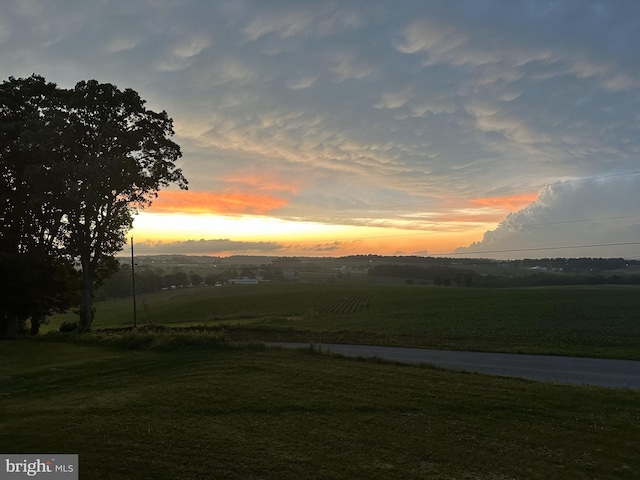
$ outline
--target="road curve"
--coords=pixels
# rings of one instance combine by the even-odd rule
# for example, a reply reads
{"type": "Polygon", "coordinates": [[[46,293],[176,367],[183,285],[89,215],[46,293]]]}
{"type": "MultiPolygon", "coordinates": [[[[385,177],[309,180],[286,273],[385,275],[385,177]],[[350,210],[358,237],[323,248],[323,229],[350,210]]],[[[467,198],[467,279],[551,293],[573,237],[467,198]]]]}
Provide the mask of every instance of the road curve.
{"type": "MultiPolygon", "coordinates": [[[[563,383],[640,390],[640,361],[559,356],[497,353],[474,352],[379,346],[338,344],[321,344],[322,351],[351,357],[374,357],[407,363],[428,364],[455,370],[470,371],[505,376],[518,377],[556,383],[563,383]]],[[[289,348],[309,348],[310,343],[265,342],[266,346],[289,348]]]]}

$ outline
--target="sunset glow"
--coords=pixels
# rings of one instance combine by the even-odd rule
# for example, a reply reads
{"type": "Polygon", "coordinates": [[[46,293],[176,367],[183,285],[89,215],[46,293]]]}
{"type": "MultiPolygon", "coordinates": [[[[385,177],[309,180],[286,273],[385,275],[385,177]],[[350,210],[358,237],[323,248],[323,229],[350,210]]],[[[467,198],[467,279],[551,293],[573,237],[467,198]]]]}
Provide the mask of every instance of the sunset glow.
{"type": "Polygon", "coordinates": [[[132,232],[139,252],[227,255],[242,254],[328,256],[355,254],[433,255],[450,253],[514,258],[532,255],[639,256],[640,153],[640,75],[636,59],[640,30],[632,19],[640,18],[640,2],[562,1],[541,0],[523,8],[505,8],[505,2],[386,2],[266,0],[221,1],[77,2],[62,7],[57,2],[9,0],[0,20],[0,70],[4,79],[38,74],[66,89],[88,78],[136,90],[154,112],[166,111],[173,120],[174,139],[183,153],[177,164],[190,184],[187,192],[172,185],[162,189],[153,204],[136,216],[132,232]]]}
{"type": "Polygon", "coordinates": [[[224,192],[220,193],[210,192],[176,191],[161,191],[153,203],[153,211],[157,213],[206,214],[263,214],[286,204],[286,200],[271,196],[252,193],[240,193],[224,192]]]}
{"type": "MultiPolygon", "coordinates": [[[[255,254],[263,244],[255,242],[269,242],[274,250],[283,255],[327,256],[356,254],[364,251],[372,253],[394,255],[399,254],[420,255],[452,253],[458,246],[479,241],[486,230],[495,227],[507,214],[536,201],[537,193],[481,198],[465,201],[451,199],[444,210],[415,214],[377,217],[362,215],[373,213],[359,211],[350,216],[338,210],[332,220],[323,222],[295,221],[268,215],[287,205],[287,200],[266,194],[246,193],[220,193],[197,191],[169,191],[161,192],[150,208],[136,217],[133,233],[143,252],[147,247],[156,252],[173,250],[189,240],[197,240],[200,247],[205,244],[199,240],[210,239],[234,241],[236,247],[245,244],[247,254],[255,254]]],[[[243,177],[234,180],[241,184],[253,184],[258,191],[286,191],[295,198],[296,188],[266,180],[262,177],[243,177]]],[[[224,250],[226,244],[210,243],[208,253],[218,255],[232,253],[224,250]]],[[[194,242],[184,246],[194,247],[194,242]]],[[[228,182],[235,179],[224,178],[228,182]]]]}
{"type": "MultiPolygon", "coordinates": [[[[467,244],[480,239],[487,225],[479,225],[475,231],[467,229],[454,233],[439,232],[340,225],[328,225],[312,223],[286,221],[271,217],[228,217],[205,215],[143,214],[136,217],[136,226],[130,234],[135,237],[139,252],[176,253],[176,248],[187,248],[189,240],[215,239],[233,241],[236,249],[235,253],[259,255],[260,242],[270,242],[274,244],[272,254],[312,256],[336,256],[356,254],[365,252],[393,255],[421,255],[451,252],[458,244],[467,244]],[[237,251],[244,243],[245,249],[237,251]]],[[[220,255],[233,254],[222,246],[201,249],[203,254],[220,255]]]]}
{"type": "Polygon", "coordinates": [[[526,193],[508,196],[486,197],[474,199],[471,201],[478,205],[492,207],[496,207],[505,209],[511,212],[516,211],[534,202],[538,197],[538,192],[533,193],[526,193]]]}

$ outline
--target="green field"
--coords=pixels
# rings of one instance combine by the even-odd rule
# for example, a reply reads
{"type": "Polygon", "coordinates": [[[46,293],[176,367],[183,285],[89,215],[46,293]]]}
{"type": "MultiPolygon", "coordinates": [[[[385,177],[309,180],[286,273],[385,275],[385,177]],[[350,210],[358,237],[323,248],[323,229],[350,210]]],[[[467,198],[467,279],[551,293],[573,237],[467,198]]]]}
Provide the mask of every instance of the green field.
{"type": "Polygon", "coordinates": [[[154,347],[145,342],[145,334],[128,333],[119,341],[90,335],[1,342],[0,349],[0,451],[28,453],[59,452],[79,454],[81,479],[172,479],[512,479],[603,479],[638,478],[640,474],[640,392],[549,384],[389,363],[343,359],[309,352],[225,347],[214,336],[178,334],[165,338],[151,335],[154,347]]]}
{"type": "MultiPolygon", "coordinates": [[[[194,288],[161,292],[138,297],[138,323],[175,326],[203,325],[223,329],[232,338],[238,340],[281,340],[361,343],[486,351],[537,353],[640,359],[640,289],[633,287],[566,287],[523,289],[489,289],[412,286],[332,284],[271,284],[194,288]]],[[[133,320],[131,298],[97,303],[95,329],[131,326],[133,320]]],[[[62,321],[73,319],[73,314],[53,318],[49,328],[55,330],[62,321]]]]}

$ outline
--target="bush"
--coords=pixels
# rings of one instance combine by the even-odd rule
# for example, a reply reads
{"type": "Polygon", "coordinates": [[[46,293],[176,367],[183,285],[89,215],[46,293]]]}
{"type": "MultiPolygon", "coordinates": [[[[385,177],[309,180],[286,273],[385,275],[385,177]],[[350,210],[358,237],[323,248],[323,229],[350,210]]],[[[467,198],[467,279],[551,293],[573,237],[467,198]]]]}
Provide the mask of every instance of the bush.
{"type": "Polygon", "coordinates": [[[59,332],[64,333],[78,332],[78,322],[76,321],[74,322],[70,321],[66,321],[61,324],[59,328],[59,332]]]}
{"type": "Polygon", "coordinates": [[[77,336],[78,341],[105,345],[132,350],[145,350],[149,349],[166,350],[172,350],[194,348],[206,348],[227,346],[229,342],[224,331],[215,331],[207,329],[186,328],[182,329],[159,326],[144,326],[138,329],[97,330],[88,335],[77,336]]]}

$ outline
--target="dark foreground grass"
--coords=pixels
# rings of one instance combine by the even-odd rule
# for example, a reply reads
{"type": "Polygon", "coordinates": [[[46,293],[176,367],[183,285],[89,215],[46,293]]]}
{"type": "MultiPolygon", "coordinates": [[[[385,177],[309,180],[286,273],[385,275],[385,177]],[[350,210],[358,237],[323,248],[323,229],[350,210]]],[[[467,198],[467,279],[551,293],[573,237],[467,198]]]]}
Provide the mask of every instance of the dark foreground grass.
{"type": "Polygon", "coordinates": [[[109,342],[109,347],[86,337],[82,340],[0,342],[0,452],[79,453],[81,479],[447,479],[456,478],[525,479],[636,478],[640,477],[640,392],[556,385],[420,367],[342,359],[300,351],[231,348],[216,338],[194,342],[189,340],[109,342]]]}

